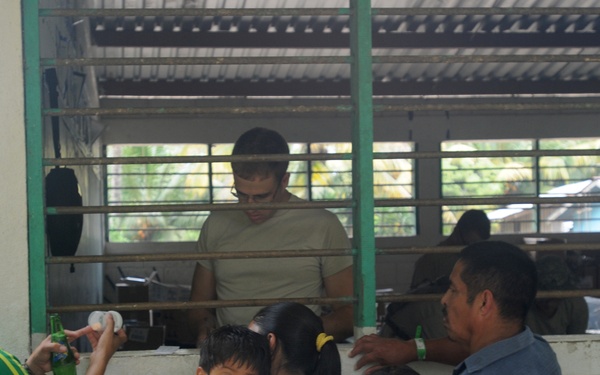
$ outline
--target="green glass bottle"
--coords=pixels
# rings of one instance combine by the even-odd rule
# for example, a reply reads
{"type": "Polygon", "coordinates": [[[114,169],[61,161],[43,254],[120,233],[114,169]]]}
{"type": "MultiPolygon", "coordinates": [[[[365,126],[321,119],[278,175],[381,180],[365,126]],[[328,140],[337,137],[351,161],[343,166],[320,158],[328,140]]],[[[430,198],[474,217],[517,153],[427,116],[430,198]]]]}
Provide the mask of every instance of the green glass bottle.
{"type": "Polygon", "coordinates": [[[73,353],[69,345],[68,340],[63,328],[61,320],[58,314],[53,314],[50,316],[51,334],[51,340],[67,347],[67,353],[52,353],[51,364],[54,375],[76,375],[76,361],[73,353]]]}

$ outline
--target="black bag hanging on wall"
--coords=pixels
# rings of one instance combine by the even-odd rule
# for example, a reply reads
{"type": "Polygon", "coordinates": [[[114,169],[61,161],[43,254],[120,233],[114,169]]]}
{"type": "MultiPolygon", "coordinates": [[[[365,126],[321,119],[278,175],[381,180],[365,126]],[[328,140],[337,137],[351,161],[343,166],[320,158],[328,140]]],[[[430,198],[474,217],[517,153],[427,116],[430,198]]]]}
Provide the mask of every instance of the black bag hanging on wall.
{"type": "MultiPolygon", "coordinates": [[[[83,222],[83,214],[66,214],[64,215],[47,215],[47,233],[51,254],[54,256],[73,256],[76,252],[81,237],[83,222]]],[[[73,169],[56,167],[51,170],[45,179],[46,187],[46,207],[65,206],[82,206],[82,197],[79,192],[79,185],[73,169]]]]}
{"type": "MultiPolygon", "coordinates": [[[[83,214],[46,215],[46,231],[51,254],[55,256],[74,256],[77,250],[81,236],[83,224],[83,214]]],[[[57,166],[50,171],[45,179],[46,207],[71,206],[82,206],[82,197],[79,190],[79,185],[73,169],[57,166]]],[[[57,90],[58,82],[55,69],[47,69],[45,73],[51,107],[58,108],[58,94],[57,90]]],[[[52,127],[55,157],[60,159],[60,138],[58,117],[52,117],[52,127]]],[[[72,263],[70,271],[74,273],[74,267],[72,263]]]]}

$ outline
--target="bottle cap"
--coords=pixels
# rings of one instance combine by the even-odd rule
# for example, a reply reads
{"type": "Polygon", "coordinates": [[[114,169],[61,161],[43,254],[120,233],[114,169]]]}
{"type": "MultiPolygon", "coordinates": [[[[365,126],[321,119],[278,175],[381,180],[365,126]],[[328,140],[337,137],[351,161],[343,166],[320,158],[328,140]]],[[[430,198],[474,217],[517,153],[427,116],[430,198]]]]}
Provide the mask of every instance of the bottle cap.
{"type": "Polygon", "coordinates": [[[94,311],[89,315],[88,319],[88,323],[95,331],[99,331],[104,330],[106,326],[105,315],[109,312],[112,316],[115,324],[114,327],[114,332],[116,332],[123,327],[123,321],[122,317],[118,312],[114,311],[94,311]]]}

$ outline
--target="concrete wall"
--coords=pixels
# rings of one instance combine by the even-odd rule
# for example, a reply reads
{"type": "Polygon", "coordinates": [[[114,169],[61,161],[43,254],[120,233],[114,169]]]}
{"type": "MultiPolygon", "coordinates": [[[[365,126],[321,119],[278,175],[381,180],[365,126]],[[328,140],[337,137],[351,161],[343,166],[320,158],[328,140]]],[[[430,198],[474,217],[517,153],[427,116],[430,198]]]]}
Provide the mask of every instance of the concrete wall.
{"type": "Polygon", "coordinates": [[[2,68],[0,72],[0,107],[2,111],[0,146],[0,206],[2,210],[0,217],[0,232],[2,261],[0,261],[0,282],[2,286],[0,293],[0,317],[0,346],[12,351],[18,357],[23,358],[29,350],[29,295],[27,242],[26,169],[24,111],[24,88],[22,59],[21,18],[21,1],[10,1],[3,3],[3,10],[0,15],[0,35],[9,36],[0,38],[0,49],[2,53],[2,68]]]}
{"type": "MultiPolygon", "coordinates": [[[[161,375],[167,373],[179,375],[193,375],[199,361],[199,356],[196,350],[185,350],[179,350],[172,354],[158,354],[154,351],[141,351],[134,354],[123,352],[117,353],[107,368],[106,375],[118,375],[122,374],[135,375],[161,375]]],[[[589,336],[579,335],[572,336],[547,336],[548,340],[557,354],[563,375],[600,375],[600,339],[593,339],[589,336]]],[[[452,366],[429,362],[416,362],[409,365],[422,375],[450,375],[452,371],[452,366]]],[[[351,348],[350,344],[339,345],[342,362],[342,374],[347,375],[362,374],[362,371],[354,371],[353,366],[356,359],[350,359],[347,355],[351,348]]],[[[88,356],[84,354],[82,362],[78,368],[78,374],[83,375],[88,364],[88,356]]]]}
{"type": "MultiPolygon", "coordinates": [[[[0,73],[0,107],[2,111],[2,136],[0,140],[0,193],[0,206],[2,210],[0,217],[0,235],[2,239],[2,260],[0,264],[0,280],[3,286],[0,296],[0,346],[21,358],[26,358],[32,345],[30,334],[27,205],[27,181],[25,133],[22,21],[21,1],[9,1],[4,5],[0,20],[0,49],[3,55],[0,73]]],[[[57,266],[50,271],[49,284],[55,290],[59,287],[66,288],[53,302],[60,303],[101,303],[100,289],[102,277],[101,266],[93,265],[77,266],[74,275],[68,271],[68,266],[57,266]]],[[[62,157],[98,154],[97,146],[88,141],[88,148],[80,148],[86,141],[96,139],[93,133],[97,127],[87,126],[90,130],[83,130],[84,124],[73,124],[67,129],[63,123],[62,157]]],[[[78,253],[88,255],[102,252],[101,223],[99,218],[92,215],[85,219],[86,224],[78,253]]],[[[101,190],[97,173],[91,168],[84,170],[80,169],[76,171],[84,196],[84,205],[98,205],[101,198],[101,190]],[[85,194],[94,191],[95,195],[85,194]]],[[[54,56],[53,48],[77,48],[77,44],[71,39],[67,39],[64,47],[55,41],[58,36],[54,31],[61,29],[42,21],[42,57],[54,56]]],[[[84,95],[90,107],[98,103],[89,104],[97,98],[89,97],[89,92],[96,93],[94,76],[88,74],[89,87],[84,95]]],[[[84,325],[85,318],[75,316],[65,321],[66,328],[77,328],[84,325]]],[[[51,138],[46,136],[46,156],[51,156],[51,138]]],[[[72,71],[64,71],[59,74],[65,83],[72,71]]],[[[75,35],[65,25],[62,37],[75,35]]],[[[33,337],[34,346],[46,334],[33,337]]],[[[87,44],[84,33],[79,42],[82,46],[87,44]]],[[[67,100],[65,94],[60,100],[67,100]]]]}

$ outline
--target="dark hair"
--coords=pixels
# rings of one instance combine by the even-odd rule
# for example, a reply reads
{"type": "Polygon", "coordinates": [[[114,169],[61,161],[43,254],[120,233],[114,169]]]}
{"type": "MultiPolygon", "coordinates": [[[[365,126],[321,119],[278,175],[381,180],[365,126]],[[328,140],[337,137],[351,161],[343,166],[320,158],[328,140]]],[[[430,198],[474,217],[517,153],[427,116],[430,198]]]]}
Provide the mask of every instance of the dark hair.
{"type": "MultiPolygon", "coordinates": [[[[260,155],[283,154],[289,154],[289,147],[285,139],[277,132],[269,129],[256,127],[247,131],[240,136],[236,142],[231,155],[260,155]]],[[[289,161],[247,162],[239,161],[231,163],[233,173],[245,179],[247,179],[258,176],[262,177],[266,177],[273,173],[279,182],[287,171],[289,161]]]]}
{"type": "Polygon", "coordinates": [[[545,255],[536,260],[536,264],[538,275],[538,290],[564,290],[575,289],[577,284],[577,277],[569,267],[564,259],[557,255],[545,255]]]}
{"type": "Polygon", "coordinates": [[[475,209],[465,211],[458,221],[456,227],[462,237],[464,237],[471,232],[474,233],[483,240],[486,240],[490,238],[491,225],[489,220],[485,212],[481,210],[473,210],[475,209]]]}
{"type": "Polygon", "coordinates": [[[284,357],[282,366],[287,370],[293,372],[299,372],[305,375],[341,375],[341,362],[337,346],[333,340],[328,341],[324,344],[319,352],[317,348],[317,337],[324,332],[322,320],[309,308],[303,304],[292,302],[282,302],[262,308],[255,316],[253,320],[260,333],[266,336],[270,333],[274,334],[281,351],[284,357]]]}
{"type": "Polygon", "coordinates": [[[201,343],[200,350],[200,359],[199,366],[203,368],[208,375],[215,366],[222,365],[229,361],[233,363],[241,366],[245,365],[252,369],[257,371],[258,375],[270,375],[271,359],[269,345],[268,341],[266,337],[255,332],[244,326],[234,325],[226,325],[216,329],[201,343]]]}
{"type": "Polygon", "coordinates": [[[467,301],[471,303],[478,294],[486,289],[491,291],[499,307],[500,315],[507,320],[513,320],[524,321],[528,311],[534,300],[537,289],[537,273],[535,264],[529,255],[516,246],[502,241],[483,241],[469,245],[462,250],[459,256],[459,260],[463,265],[463,270],[460,276],[467,287],[468,295],[467,301]]]}

